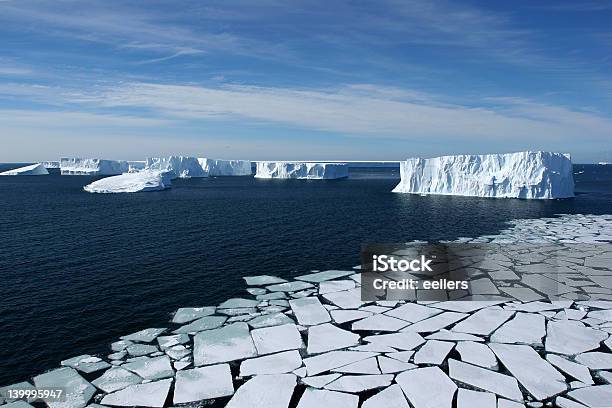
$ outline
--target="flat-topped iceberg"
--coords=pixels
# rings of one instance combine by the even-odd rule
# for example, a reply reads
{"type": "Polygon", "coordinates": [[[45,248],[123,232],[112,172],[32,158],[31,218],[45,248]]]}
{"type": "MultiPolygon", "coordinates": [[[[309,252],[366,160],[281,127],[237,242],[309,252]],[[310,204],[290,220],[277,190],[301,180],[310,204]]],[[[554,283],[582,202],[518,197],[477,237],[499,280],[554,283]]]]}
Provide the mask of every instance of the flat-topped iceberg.
{"type": "Polygon", "coordinates": [[[122,160],[110,160],[94,158],[60,158],[60,171],[62,175],[87,175],[91,176],[98,175],[118,175],[127,172],[129,169],[129,162],[122,160]]]}
{"type": "Polygon", "coordinates": [[[208,175],[204,170],[197,157],[181,156],[170,156],[168,157],[147,158],[145,168],[149,170],[161,171],[175,174],[173,178],[208,177],[208,175]]]}
{"type": "Polygon", "coordinates": [[[45,168],[50,169],[59,169],[60,167],[60,162],[58,161],[43,161],[42,164],[45,168]]]}
{"type": "Polygon", "coordinates": [[[468,155],[445,156],[428,159],[412,158],[400,163],[401,181],[392,192],[404,193],[471,196],[534,199],[544,199],[567,198],[574,196],[574,185],[570,155],[550,152],[519,152],[506,154],[468,155]]]}
{"type": "Polygon", "coordinates": [[[0,173],[1,176],[30,175],[49,175],[48,171],[42,163],[38,163],[36,164],[30,165],[10,170],[0,173]]]}
{"type": "Polygon", "coordinates": [[[265,161],[256,162],[256,178],[269,178],[292,179],[335,179],[348,177],[348,165],[345,163],[288,162],[282,161],[277,162],[265,161]]]}
{"type": "Polygon", "coordinates": [[[199,158],[198,160],[204,171],[210,176],[243,176],[252,175],[251,161],[245,160],[227,160],[203,158],[199,158]]]}
{"type": "Polygon", "coordinates": [[[107,177],[96,181],[84,187],[84,190],[91,193],[126,193],[143,192],[164,190],[171,187],[171,174],[163,172],[147,170],[133,173],[126,173],[116,176],[107,177]]]}

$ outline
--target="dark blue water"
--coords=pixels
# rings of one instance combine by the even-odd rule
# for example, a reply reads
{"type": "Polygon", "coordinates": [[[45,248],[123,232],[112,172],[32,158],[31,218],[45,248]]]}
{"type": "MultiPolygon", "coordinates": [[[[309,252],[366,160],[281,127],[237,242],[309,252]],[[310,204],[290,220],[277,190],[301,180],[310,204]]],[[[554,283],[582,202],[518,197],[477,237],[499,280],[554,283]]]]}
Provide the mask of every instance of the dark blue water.
{"type": "Polygon", "coordinates": [[[181,306],[214,305],[244,290],[242,275],[271,274],[289,277],[314,269],[347,268],[359,263],[359,251],[362,243],[403,241],[417,239],[445,239],[495,233],[510,219],[547,217],[559,213],[612,213],[612,166],[575,166],[576,199],[545,201],[402,195],[390,193],[397,182],[397,172],[386,169],[351,169],[351,179],[330,181],[258,180],[251,178],[223,178],[176,180],[172,189],[163,192],[115,195],[86,194],[81,188],[93,179],[84,176],[0,177],[0,385],[8,384],[57,366],[61,359],[84,353],[107,353],[107,345],[118,337],[146,327],[165,325],[171,312],[181,306]]]}

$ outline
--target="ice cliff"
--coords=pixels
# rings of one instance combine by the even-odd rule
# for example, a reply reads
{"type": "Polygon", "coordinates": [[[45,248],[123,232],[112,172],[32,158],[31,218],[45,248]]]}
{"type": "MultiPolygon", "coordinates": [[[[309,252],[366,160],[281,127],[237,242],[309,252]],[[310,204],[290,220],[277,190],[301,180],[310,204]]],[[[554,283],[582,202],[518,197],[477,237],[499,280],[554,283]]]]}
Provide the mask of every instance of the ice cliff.
{"type": "Polygon", "coordinates": [[[335,179],[348,177],[348,165],[345,163],[326,163],[304,162],[275,162],[261,161],[256,163],[256,178],[270,178],[293,179],[335,179]]]}
{"type": "Polygon", "coordinates": [[[30,165],[10,170],[0,173],[0,175],[4,176],[17,175],[49,175],[48,171],[42,163],[38,163],[36,164],[30,165]]]}
{"type": "Polygon", "coordinates": [[[227,160],[203,158],[199,158],[198,160],[204,171],[210,176],[244,176],[252,174],[251,162],[247,160],[227,160]]]}
{"type": "Polygon", "coordinates": [[[401,181],[392,192],[405,193],[472,196],[535,199],[547,199],[574,197],[574,185],[570,155],[550,152],[519,152],[517,153],[477,155],[465,155],[445,156],[427,159],[419,158],[412,158],[400,163],[401,181]]]}
{"type": "Polygon", "coordinates": [[[124,173],[128,171],[130,167],[128,161],[118,160],[111,160],[92,158],[85,159],[81,158],[60,158],[60,170],[62,175],[116,175],[124,173]]]}
{"type": "Polygon", "coordinates": [[[147,158],[145,168],[149,170],[164,171],[174,173],[174,178],[208,177],[207,173],[204,170],[196,157],[180,156],[168,156],[170,157],[147,158]]]}
{"type": "Polygon", "coordinates": [[[164,190],[170,187],[173,174],[161,171],[143,170],[135,173],[125,173],[120,175],[103,178],[85,186],[84,190],[91,193],[126,193],[143,192],[164,190]]]}

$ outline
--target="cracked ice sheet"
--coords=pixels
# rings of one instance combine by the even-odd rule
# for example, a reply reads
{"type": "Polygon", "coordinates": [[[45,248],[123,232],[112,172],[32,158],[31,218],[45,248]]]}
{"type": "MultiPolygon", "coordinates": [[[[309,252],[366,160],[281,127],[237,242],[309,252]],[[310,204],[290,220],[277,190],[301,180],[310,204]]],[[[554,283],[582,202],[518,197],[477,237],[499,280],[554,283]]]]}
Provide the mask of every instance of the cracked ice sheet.
{"type": "Polygon", "coordinates": [[[282,374],[291,372],[302,365],[302,359],[299,352],[295,350],[288,351],[279,353],[251,359],[243,360],[240,366],[240,377],[267,374],[282,374]]]}
{"type": "Polygon", "coordinates": [[[107,393],[110,393],[125,388],[130,385],[136,384],[141,382],[142,378],[123,368],[119,367],[112,367],[91,383],[97,387],[97,388],[107,393]]]}
{"type": "Polygon", "coordinates": [[[409,402],[416,408],[429,408],[433,407],[440,408],[451,408],[454,395],[457,387],[453,381],[437,367],[426,367],[407,371],[400,374],[396,377],[396,381],[401,387],[409,402]]]}
{"type": "Polygon", "coordinates": [[[361,288],[355,288],[350,290],[345,291],[335,292],[329,293],[322,295],[326,300],[343,309],[356,309],[365,303],[361,301],[361,288]]]}
{"type": "Polygon", "coordinates": [[[464,389],[459,389],[457,397],[457,408],[497,408],[497,402],[495,394],[464,389]]]}
{"type": "Polygon", "coordinates": [[[305,297],[307,298],[294,299],[289,302],[292,309],[297,319],[299,324],[308,326],[321,324],[331,321],[331,318],[327,310],[323,307],[318,298],[314,297],[305,297]]]}
{"type": "Polygon", "coordinates": [[[414,303],[408,303],[406,304],[384,313],[385,315],[393,317],[413,323],[417,322],[442,313],[441,310],[432,308],[414,303]]]}
{"type": "Polygon", "coordinates": [[[223,362],[238,360],[256,356],[257,353],[246,323],[238,322],[219,328],[198,333],[194,338],[194,347],[193,351],[194,359],[194,365],[198,366],[223,362]]]}
{"type": "Polygon", "coordinates": [[[141,377],[148,380],[155,380],[174,376],[174,372],[171,365],[169,357],[165,356],[151,358],[147,357],[141,357],[135,358],[121,367],[135,373],[141,377]]]}
{"type": "Polygon", "coordinates": [[[448,354],[456,344],[456,343],[433,340],[429,340],[415,353],[413,360],[415,364],[428,364],[441,365],[448,354]]]}
{"type": "Polygon", "coordinates": [[[338,278],[347,276],[351,275],[355,272],[353,271],[329,270],[328,271],[318,272],[299,276],[294,278],[301,281],[305,281],[315,283],[320,283],[326,281],[332,280],[338,278]]]}
{"type": "Polygon", "coordinates": [[[513,319],[505,323],[491,335],[491,342],[502,343],[515,343],[535,345],[542,345],[542,338],[546,335],[545,324],[545,317],[539,314],[525,313],[517,313],[513,319]]]}
{"type": "Polygon", "coordinates": [[[410,408],[403,393],[400,386],[397,384],[393,384],[368,399],[362,404],[362,408],[410,408]]]}
{"type": "Polygon", "coordinates": [[[203,317],[214,314],[216,309],[215,307],[189,307],[187,308],[182,308],[178,309],[173,318],[172,322],[174,323],[181,324],[189,322],[197,319],[203,317]]]}
{"type": "Polygon", "coordinates": [[[587,385],[592,385],[593,381],[589,369],[585,366],[571,361],[554,354],[546,354],[546,360],[563,372],[587,385]]]}
{"type": "Polygon", "coordinates": [[[249,380],[239,388],[226,406],[226,408],[288,408],[297,380],[296,375],[290,374],[278,374],[276,375],[259,375],[249,380]]]}
{"type": "Polygon", "coordinates": [[[302,348],[303,346],[302,338],[295,324],[287,324],[287,325],[267,327],[253,330],[250,333],[257,352],[260,355],[269,354],[289,350],[302,348]]]}
{"type": "Polygon", "coordinates": [[[350,347],[358,344],[359,342],[360,336],[351,332],[344,330],[329,323],[325,323],[325,324],[309,327],[308,332],[308,339],[307,354],[315,354],[350,347]]]}
{"type": "Polygon", "coordinates": [[[567,395],[590,407],[595,407],[599,408],[608,407],[612,398],[612,385],[600,385],[596,386],[586,387],[571,391],[567,395]]]}
{"type": "Polygon", "coordinates": [[[218,364],[209,366],[180,371],[177,373],[173,399],[173,404],[178,404],[228,396],[234,394],[234,389],[229,364],[218,364]]]}
{"type": "Polygon", "coordinates": [[[247,276],[243,278],[248,286],[262,286],[276,284],[288,282],[284,279],[273,276],[267,275],[260,275],[258,276],[247,276]]]}
{"type": "Polygon", "coordinates": [[[82,377],[78,373],[74,368],[64,367],[37,376],[33,378],[34,384],[37,388],[42,388],[55,389],[59,388],[64,389],[65,401],[57,402],[48,402],[47,405],[51,408],[82,408],[86,406],[97,389],[93,386],[82,377]]]}
{"type": "Polygon", "coordinates": [[[108,394],[100,401],[101,405],[118,406],[124,406],[128,407],[135,406],[158,408],[163,407],[170,389],[173,379],[165,379],[163,380],[141,384],[133,385],[114,393],[108,394]]]}
{"type": "Polygon", "coordinates": [[[417,333],[409,331],[404,332],[379,335],[368,336],[363,339],[365,341],[373,344],[386,346],[401,350],[411,350],[425,342],[422,336],[417,333]]]}
{"type": "Polygon", "coordinates": [[[463,362],[472,364],[489,369],[497,369],[497,360],[494,354],[485,344],[471,341],[462,341],[457,343],[455,349],[460,355],[463,362]]]}
{"type": "Polygon", "coordinates": [[[409,323],[403,320],[380,314],[377,314],[358,321],[357,321],[352,324],[352,330],[377,331],[386,331],[395,332],[409,325],[409,323]]]}
{"type": "Polygon", "coordinates": [[[527,390],[532,396],[538,400],[542,400],[553,396],[567,390],[567,386],[564,376],[560,373],[549,363],[545,360],[541,358],[539,354],[529,346],[522,345],[496,344],[492,343],[489,346],[501,362],[512,374],[527,390]]]}
{"type": "Polygon", "coordinates": [[[307,388],[301,398],[296,408],[319,408],[323,407],[336,408],[357,408],[359,401],[359,397],[356,395],[333,391],[325,390],[320,390],[312,388],[307,388]]]}
{"type": "Polygon", "coordinates": [[[376,356],[377,356],[377,353],[369,352],[345,351],[333,351],[312,357],[308,357],[303,360],[306,367],[308,376],[312,376],[336,368],[340,367],[376,356]]]}
{"type": "Polygon", "coordinates": [[[156,338],[166,330],[165,328],[149,328],[121,337],[122,340],[125,340],[137,342],[149,343],[156,339],[156,338]]]}
{"type": "Polygon", "coordinates": [[[445,312],[443,313],[424,320],[418,322],[407,327],[404,331],[409,331],[421,333],[426,332],[435,332],[469,316],[468,314],[452,312],[445,312]]]}

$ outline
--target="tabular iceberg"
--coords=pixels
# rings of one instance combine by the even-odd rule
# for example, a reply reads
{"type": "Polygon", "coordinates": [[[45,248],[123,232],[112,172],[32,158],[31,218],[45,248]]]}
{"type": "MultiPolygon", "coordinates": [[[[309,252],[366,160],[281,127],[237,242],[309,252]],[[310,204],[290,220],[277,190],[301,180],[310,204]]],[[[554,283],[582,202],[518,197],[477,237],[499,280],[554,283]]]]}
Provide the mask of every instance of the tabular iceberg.
{"type": "Polygon", "coordinates": [[[227,160],[203,158],[199,158],[198,160],[204,171],[210,176],[243,176],[252,175],[251,161],[245,160],[227,160]]]}
{"type": "Polygon", "coordinates": [[[164,190],[171,187],[171,178],[172,174],[164,172],[147,170],[133,173],[125,173],[120,175],[103,178],[85,186],[84,190],[91,193],[126,193],[143,192],[164,190]]]}
{"type": "Polygon", "coordinates": [[[275,162],[261,161],[256,163],[256,178],[269,178],[292,179],[335,179],[348,177],[348,165],[345,163],[326,163],[304,162],[275,162]]]}
{"type": "Polygon", "coordinates": [[[204,171],[197,157],[181,156],[168,156],[170,157],[151,158],[147,158],[145,169],[152,170],[169,172],[174,174],[173,178],[207,177],[209,175],[204,171]]]}
{"type": "Polygon", "coordinates": [[[60,162],[58,161],[43,161],[42,164],[45,168],[50,169],[59,169],[60,167],[60,162]]]}
{"type": "Polygon", "coordinates": [[[10,170],[0,173],[0,175],[4,176],[17,175],[49,175],[48,171],[42,163],[38,163],[36,164],[30,165],[10,170]]]}
{"type": "Polygon", "coordinates": [[[401,193],[450,195],[534,199],[544,199],[567,198],[574,196],[574,185],[570,155],[548,152],[519,152],[506,154],[468,155],[444,156],[430,159],[412,158],[400,164],[401,181],[392,192],[401,193]]]}
{"type": "Polygon", "coordinates": [[[85,159],[81,158],[60,158],[60,171],[62,175],[118,175],[127,172],[129,169],[129,164],[127,161],[119,160],[111,160],[92,158],[85,159]]]}
{"type": "Polygon", "coordinates": [[[135,172],[146,169],[146,161],[128,161],[128,172],[135,172]]]}

